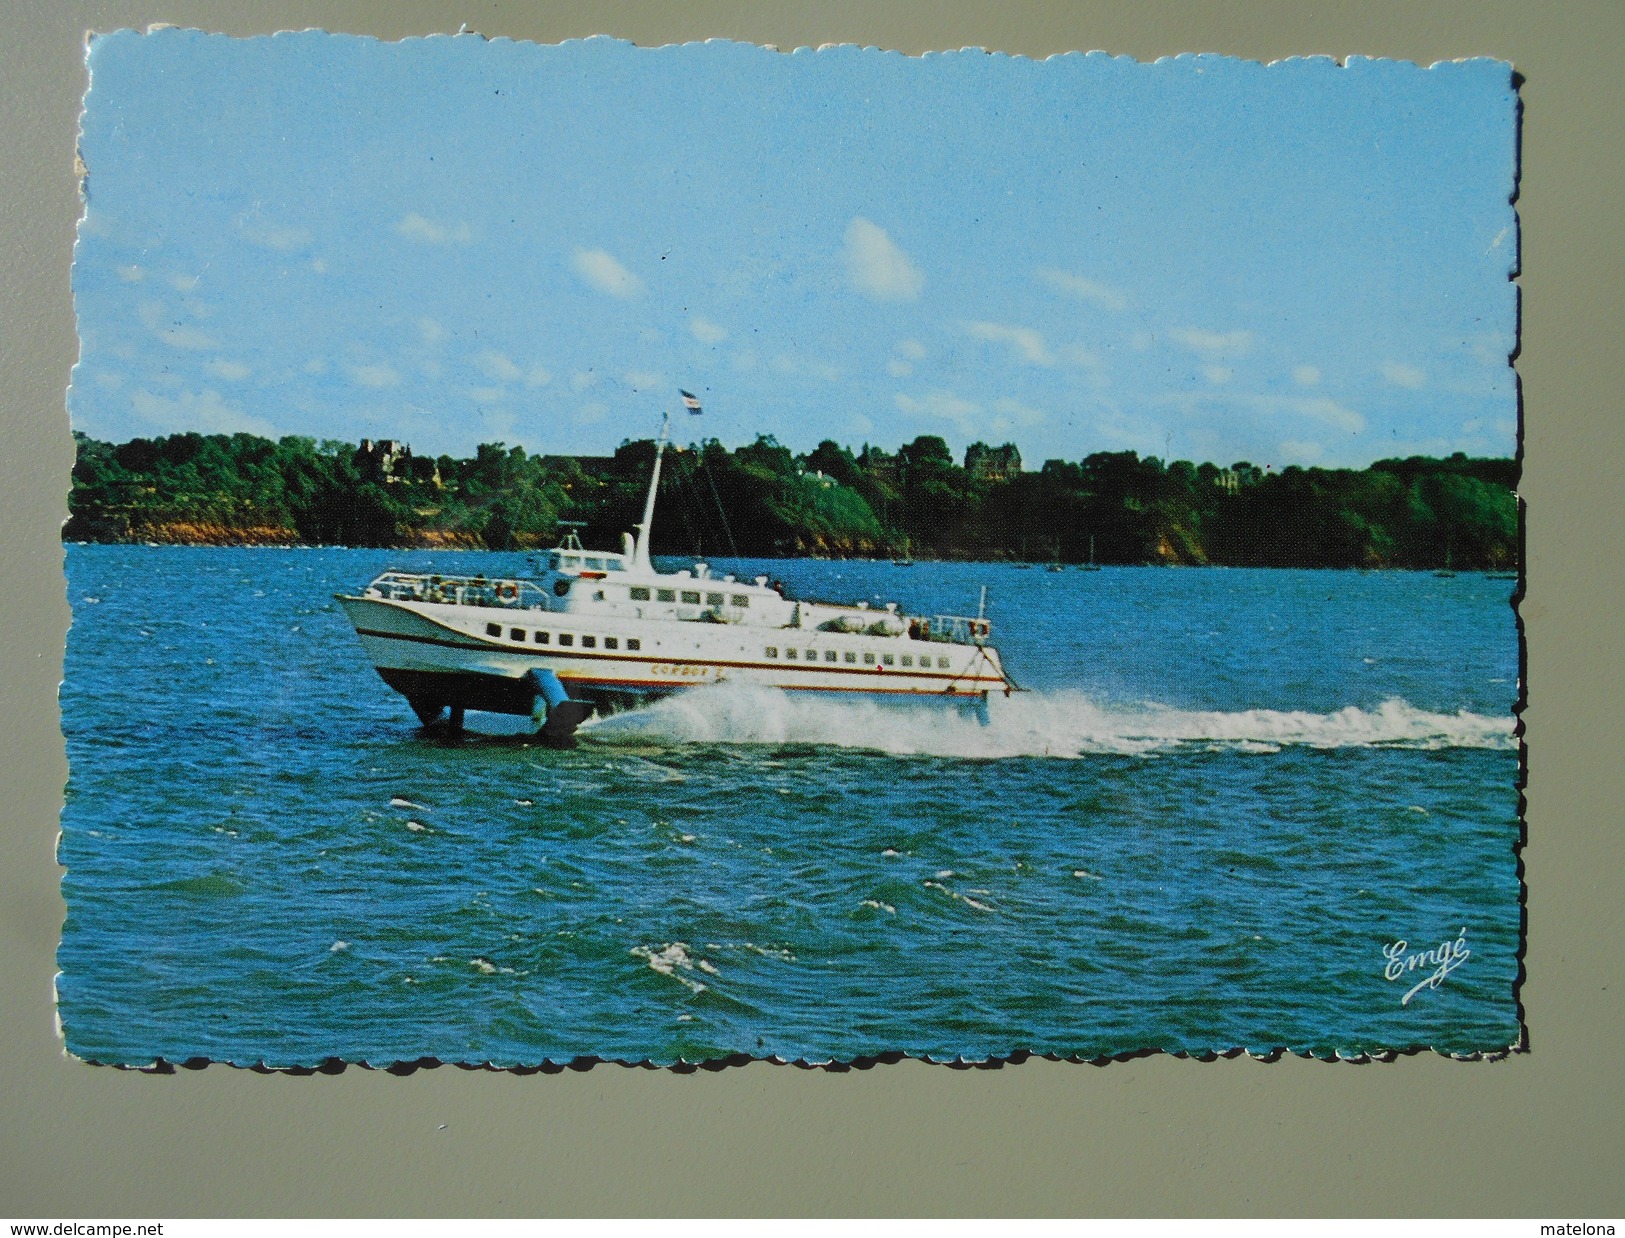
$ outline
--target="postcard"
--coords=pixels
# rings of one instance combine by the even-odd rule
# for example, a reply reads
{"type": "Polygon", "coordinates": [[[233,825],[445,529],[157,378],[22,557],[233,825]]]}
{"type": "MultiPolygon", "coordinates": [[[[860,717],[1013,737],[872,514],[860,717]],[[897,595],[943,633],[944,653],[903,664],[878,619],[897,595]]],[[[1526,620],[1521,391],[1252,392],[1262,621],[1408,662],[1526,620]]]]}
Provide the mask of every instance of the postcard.
{"type": "Polygon", "coordinates": [[[1522,1045],[1517,285],[1517,80],[1507,63],[1065,55],[1037,61],[972,49],[915,57],[850,46],[786,51],[726,41],[646,48],[604,37],[549,46],[461,35],[390,42],[310,31],[247,40],[166,28],[93,35],[80,149],[85,207],[72,275],[82,349],[67,398],[78,452],[63,541],[73,618],[60,701],[70,769],[59,854],[67,874],[56,1005],[68,1052],[126,1067],[645,1063],[1098,1060],[1137,1053],[1498,1056],[1522,1045]]]}

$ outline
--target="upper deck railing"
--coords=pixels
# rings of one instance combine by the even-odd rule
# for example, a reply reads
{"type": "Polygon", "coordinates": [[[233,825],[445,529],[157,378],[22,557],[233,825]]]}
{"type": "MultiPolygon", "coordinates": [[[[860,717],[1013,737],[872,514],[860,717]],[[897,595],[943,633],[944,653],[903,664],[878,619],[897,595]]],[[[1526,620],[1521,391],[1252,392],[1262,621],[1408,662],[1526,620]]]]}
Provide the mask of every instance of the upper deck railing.
{"type": "Polygon", "coordinates": [[[515,578],[489,578],[482,575],[464,576],[425,575],[386,571],[368,586],[367,595],[395,601],[410,601],[529,610],[549,610],[548,594],[531,581],[515,578]]]}
{"type": "MultiPolygon", "coordinates": [[[[499,577],[430,575],[388,571],[376,578],[367,588],[364,595],[385,600],[530,610],[552,610],[553,600],[546,591],[528,579],[499,577]]],[[[906,619],[890,611],[851,610],[848,614],[876,620],[876,628],[886,624],[896,625],[884,632],[865,627],[871,634],[904,635],[916,640],[967,645],[988,644],[992,625],[984,618],[947,615],[906,619]]]]}

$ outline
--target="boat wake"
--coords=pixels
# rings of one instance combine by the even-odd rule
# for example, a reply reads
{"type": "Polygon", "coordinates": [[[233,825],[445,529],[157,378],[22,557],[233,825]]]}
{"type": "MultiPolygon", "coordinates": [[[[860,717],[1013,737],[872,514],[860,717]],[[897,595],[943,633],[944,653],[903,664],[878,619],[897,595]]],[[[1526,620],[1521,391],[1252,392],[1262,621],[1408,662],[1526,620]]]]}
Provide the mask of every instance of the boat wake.
{"type": "Polygon", "coordinates": [[[1270,753],[1292,745],[1325,749],[1380,746],[1422,749],[1474,748],[1513,749],[1516,744],[1513,719],[1461,711],[1453,714],[1426,711],[1394,698],[1368,710],[1352,706],[1329,713],[1259,709],[1233,712],[1182,710],[1154,704],[1100,706],[1079,692],[1030,692],[991,701],[991,722],[985,726],[973,715],[939,707],[901,707],[870,701],[800,696],[774,690],[725,685],[672,696],[643,709],[598,719],[582,729],[582,738],[601,743],[805,743],[915,755],[989,759],[1038,756],[1073,758],[1094,754],[1148,754],[1192,747],[1270,753]]]}

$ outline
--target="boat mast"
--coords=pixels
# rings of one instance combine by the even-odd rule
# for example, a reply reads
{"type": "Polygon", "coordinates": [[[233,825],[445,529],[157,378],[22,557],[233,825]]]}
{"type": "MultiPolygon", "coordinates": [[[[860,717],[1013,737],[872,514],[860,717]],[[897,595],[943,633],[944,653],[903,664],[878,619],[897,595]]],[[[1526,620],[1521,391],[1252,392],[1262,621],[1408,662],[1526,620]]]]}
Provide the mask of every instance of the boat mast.
{"type": "Polygon", "coordinates": [[[642,521],[637,526],[637,536],[633,558],[635,567],[652,571],[650,556],[650,535],[661,469],[663,451],[666,444],[669,427],[669,414],[664,414],[657,446],[651,480],[646,500],[642,521]]]}

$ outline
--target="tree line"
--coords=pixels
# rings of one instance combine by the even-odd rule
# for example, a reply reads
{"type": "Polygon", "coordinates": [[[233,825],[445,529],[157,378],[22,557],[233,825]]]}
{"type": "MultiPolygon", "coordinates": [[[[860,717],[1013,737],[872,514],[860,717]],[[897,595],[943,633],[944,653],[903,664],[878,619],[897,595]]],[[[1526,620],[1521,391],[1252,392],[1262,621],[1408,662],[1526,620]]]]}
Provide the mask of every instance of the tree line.
{"type": "MultiPolygon", "coordinates": [[[[1516,566],[1519,542],[1515,460],[1464,457],[1384,459],[1365,469],[1259,468],[1244,460],[1225,467],[1105,451],[1023,472],[1013,449],[974,444],[960,465],[941,437],[924,435],[890,453],[868,445],[856,452],[829,439],[797,455],[768,435],[732,451],[715,439],[667,451],[652,546],[656,554],[948,558],[1115,564],[1170,563],[1264,566],[1504,569],[1516,566]]],[[[555,544],[564,521],[581,521],[586,544],[611,547],[639,520],[655,449],[652,440],[628,441],[609,457],[540,456],[500,443],[481,444],[473,457],[420,457],[332,440],[186,433],[111,445],[79,434],[65,539],[95,541],[296,542],[318,544],[526,549],[555,544]]]]}

